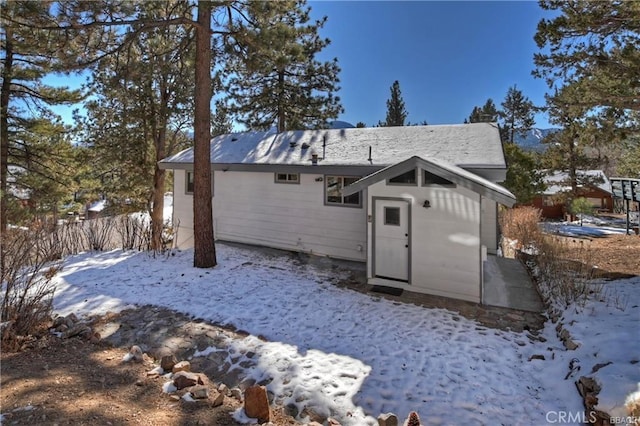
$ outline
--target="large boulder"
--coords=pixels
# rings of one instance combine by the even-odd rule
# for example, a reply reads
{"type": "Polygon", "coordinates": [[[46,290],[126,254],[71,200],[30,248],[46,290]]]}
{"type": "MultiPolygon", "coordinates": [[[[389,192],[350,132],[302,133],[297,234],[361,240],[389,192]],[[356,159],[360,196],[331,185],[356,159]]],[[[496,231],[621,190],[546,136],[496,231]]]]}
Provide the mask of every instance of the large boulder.
{"type": "Polygon", "coordinates": [[[261,423],[269,422],[271,417],[270,408],[267,394],[266,387],[262,386],[253,386],[246,389],[244,395],[244,407],[245,413],[248,417],[255,418],[261,423]]]}

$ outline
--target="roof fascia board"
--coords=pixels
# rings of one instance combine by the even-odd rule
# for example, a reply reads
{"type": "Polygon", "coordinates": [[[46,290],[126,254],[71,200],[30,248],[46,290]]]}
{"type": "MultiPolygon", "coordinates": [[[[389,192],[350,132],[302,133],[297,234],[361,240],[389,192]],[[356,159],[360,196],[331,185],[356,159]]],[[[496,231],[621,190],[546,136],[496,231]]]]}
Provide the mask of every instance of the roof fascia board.
{"type": "MultiPolygon", "coordinates": [[[[279,164],[251,164],[233,163],[227,164],[213,163],[210,168],[215,171],[266,172],[299,173],[316,174],[326,174],[352,176],[366,176],[383,168],[385,166],[365,166],[343,165],[301,165],[279,164]]],[[[193,170],[193,163],[175,163],[159,162],[159,168],[165,170],[193,170]]]]}

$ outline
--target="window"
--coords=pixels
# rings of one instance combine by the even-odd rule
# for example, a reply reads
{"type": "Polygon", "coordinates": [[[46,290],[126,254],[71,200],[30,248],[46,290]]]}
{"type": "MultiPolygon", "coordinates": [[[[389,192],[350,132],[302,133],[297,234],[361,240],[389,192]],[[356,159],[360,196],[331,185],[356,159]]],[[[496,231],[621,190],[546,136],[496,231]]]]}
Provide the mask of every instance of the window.
{"type": "Polygon", "coordinates": [[[389,225],[400,226],[400,207],[384,207],[384,225],[389,225]]]}
{"type": "MultiPolygon", "coordinates": [[[[185,176],[185,193],[188,194],[192,195],[194,191],[194,172],[192,171],[186,171],[185,176]]],[[[214,173],[212,170],[211,177],[211,187],[212,197],[214,194],[214,173]]]]}
{"type": "Polygon", "coordinates": [[[186,188],[185,190],[186,194],[193,194],[194,190],[194,173],[191,171],[186,171],[186,188]]]}
{"type": "Polygon", "coordinates": [[[407,172],[392,178],[387,181],[388,184],[403,185],[416,185],[416,170],[414,169],[407,172]]]}
{"type": "Polygon", "coordinates": [[[359,192],[351,195],[345,196],[342,195],[342,189],[360,179],[359,177],[328,176],[325,177],[326,184],[325,189],[325,196],[326,204],[337,205],[343,205],[357,207],[361,206],[360,196],[361,197],[359,192]]]}
{"type": "Polygon", "coordinates": [[[298,184],[299,182],[299,174],[280,173],[276,173],[275,176],[275,182],[278,183],[285,183],[298,184]]]}
{"type": "Polygon", "coordinates": [[[424,170],[423,177],[423,185],[454,185],[452,182],[446,179],[432,173],[428,171],[424,170]]]}

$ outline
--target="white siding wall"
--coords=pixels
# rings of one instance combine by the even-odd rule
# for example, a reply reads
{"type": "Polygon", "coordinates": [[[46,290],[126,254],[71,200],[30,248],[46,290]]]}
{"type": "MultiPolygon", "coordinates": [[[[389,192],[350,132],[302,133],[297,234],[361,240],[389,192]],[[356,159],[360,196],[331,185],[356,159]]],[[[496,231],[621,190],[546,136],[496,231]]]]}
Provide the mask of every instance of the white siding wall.
{"type": "Polygon", "coordinates": [[[495,201],[485,197],[482,197],[481,203],[482,213],[481,221],[482,219],[481,234],[481,243],[486,247],[489,254],[497,254],[497,247],[498,243],[497,238],[497,204],[495,201]]]}
{"type": "MultiPolygon", "coordinates": [[[[387,186],[383,180],[369,187],[369,205],[371,205],[371,197],[398,197],[411,199],[410,267],[411,271],[410,284],[382,280],[374,278],[370,261],[368,267],[368,275],[372,284],[377,283],[404,288],[408,290],[478,302],[480,301],[481,274],[480,257],[480,195],[461,187],[453,188],[433,186],[387,186]],[[430,201],[431,208],[422,207],[426,198],[430,201]]],[[[371,236],[368,249],[371,253],[371,236]]],[[[422,176],[419,172],[419,184],[422,176]]],[[[368,214],[373,214],[370,208],[368,214]]],[[[373,225],[369,223],[370,230],[373,225]]]]}
{"type": "MultiPolygon", "coordinates": [[[[300,184],[275,184],[273,173],[236,172],[214,171],[214,227],[217,239],[267,246],[362,261],[366,260],[366,246],[365,199],[362,208],[324,206],[324,182],[315,182],[320,175],[300,174],[300,184]]],[[[185,171],[176,171],[174,181],[174,218],[179,219],[178,246],[182,248],[193,246],[192,196],[185,194],[185,171]]]]}
{"type": "Polygon", "coordinates": [[[177,230],[176,246],[180,248],[186,248],[193,247],[193,239],[194,235],[193,228],[193,196],[190,194],[186,194],[186,172],[183,170],[174,170],[174,181],[173,194],[174,198],[173,205],[173,223],[177,230]]]}

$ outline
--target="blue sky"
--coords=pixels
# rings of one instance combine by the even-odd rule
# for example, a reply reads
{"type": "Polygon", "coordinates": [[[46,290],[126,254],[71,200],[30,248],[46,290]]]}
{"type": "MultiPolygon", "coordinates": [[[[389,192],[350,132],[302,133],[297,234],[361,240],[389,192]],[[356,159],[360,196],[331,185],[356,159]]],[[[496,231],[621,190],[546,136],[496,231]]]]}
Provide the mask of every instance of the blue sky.
{"type": "MultiPolygon", "coordinates": [[[[345,111],[339,119],[353,123],[362,121],[370,126],[385,118],[386,104],[392,83],[398,79],[408,114],[408,120],[415,123],[425,120],[430,124],[447,124],[462,123],[476,105],[482,105],[490,97],[499,106],[511,85],[515,85],[537,105],[543,105],[547,87],[544,81],[532,78],[533,54],[539,50],[533,40],[539,20],[550,17],[549,12],[543,11],[534,1],[473,1],[469,2],[455,1],[442,2],[426,1],[310,1],[312,17],[318,18],[325,15],[329,18],[320,35],[330,38],[332,42],[323,53],[328,58],[337,57],[342,70],[340,95],[345,111]]],[[[536,127],[550,127],[544,114],[536,115],[536,127]]]]}
{"type": "MultiPolygon", "coordinates": [[[[532,78],[533,54],[539,50],[533,40],[539,20],[551,16],[532,1],[310,1],[312,19],[316,19],[326,15],[328,20],[320,34],[333,42],[320,54],[323,59],[337,57],[341,68],[340,95],[345,111],[338,119],[353,123],[362,121],[371,126],[384,119],[391,86],[395,79],[399,81],[410,122],[417,123],[425,120],[430,124],[449,124],[462,123],[476,105],[481,106],[490,97],[499,107],[510,86],[515,85],[537,105],[543,105],[547,87],[543,80],[532,78]]],[[[537,114],[535,127],[550,128],[545,114],[537,114]]],[[[53,77],[47,81],[53,84],[76,84],[67,77],[53,77]]],[[[71,108],[57,108],[66,121],[71,122],[71,108]]]]}

